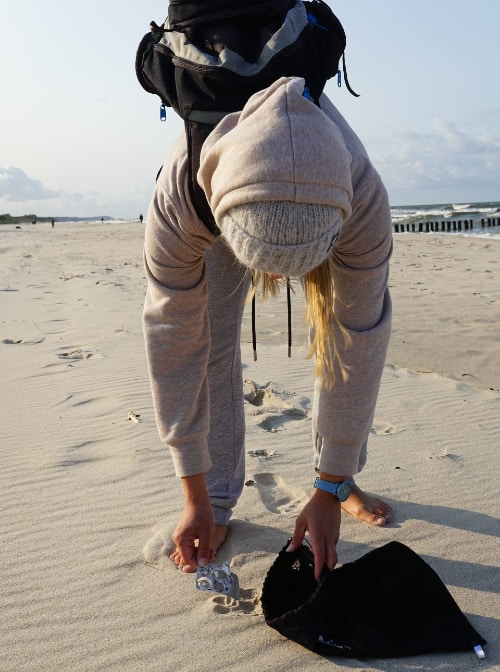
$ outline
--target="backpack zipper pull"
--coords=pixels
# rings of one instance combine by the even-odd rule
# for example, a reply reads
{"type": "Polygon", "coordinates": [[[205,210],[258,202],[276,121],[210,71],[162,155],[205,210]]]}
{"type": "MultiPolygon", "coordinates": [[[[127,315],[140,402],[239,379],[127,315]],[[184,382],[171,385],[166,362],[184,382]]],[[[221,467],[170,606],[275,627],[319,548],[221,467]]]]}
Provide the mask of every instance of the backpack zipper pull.
{"type": "Polygon", "coordinates": [[[340,68],[337,73],[337,84],[339,88],[342,86],[342,74],[340,68]]]}
{"type": "Polygon", "coordinates": [[[327,28],[323,26],[318,23],[318,19],[312,14],[308,12],[307,15],[307,20],[314,25],[323,30],[328,31],[328,28],[327,28]]]}
{"type": "Polygon", "coordinates": [[[313,99],[313,98],[308,87],[306,86],[305,85],[303,93],[303,97],[310,101],[314,102],[313,99]]]}
{"type": "Polygon", "coordinates": [[[166,121],[167,115],[166,110],[166,106],[163,102],[160,107],[160,119],[162,122],[166,121]]]}
{"type": "Polygon", "coordinates": [[[487,656],[486,655],[481,645],[478,644],[474,646],[474,650],[478,659],[483,659],[487,656]]]}

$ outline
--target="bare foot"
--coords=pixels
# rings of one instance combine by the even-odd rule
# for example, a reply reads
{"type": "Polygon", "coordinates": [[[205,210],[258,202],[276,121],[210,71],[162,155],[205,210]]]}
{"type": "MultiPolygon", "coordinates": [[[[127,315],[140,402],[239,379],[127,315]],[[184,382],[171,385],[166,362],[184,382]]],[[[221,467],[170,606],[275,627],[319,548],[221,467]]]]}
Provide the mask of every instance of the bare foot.
{"type": "MultiPolygon", "coordinates": [[[[209,562],[213,562],[217,552],[221,547],[227,538],[229,531],[229,527],[222,525],[215,525],[215,529],[211,541],[209,562]]],[[[176,547],[170,554],[170,559],[183,571],[187,573],[193,573],[197,569],[189,566],[183,566],[181,562],[181,556],[176,547]]]]}
{"type": "Polygon", "coordinates": [[[367,524],[377,526],[383,526],[392,519],[392,510],[390,506],[381,500],[363,491],[355,484],[351,493],[347,500],[341,504],[342,509],[347,513],[367,524]]]}

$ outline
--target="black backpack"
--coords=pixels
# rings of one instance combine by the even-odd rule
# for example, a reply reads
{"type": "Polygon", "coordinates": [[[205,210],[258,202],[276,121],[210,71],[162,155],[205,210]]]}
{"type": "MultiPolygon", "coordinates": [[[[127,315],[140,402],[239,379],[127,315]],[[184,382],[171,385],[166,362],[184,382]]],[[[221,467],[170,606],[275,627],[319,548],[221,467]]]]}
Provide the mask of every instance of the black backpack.
{"type": "Polygon", "coordinates": [[[264,63],[253,64],[242,72],[206,55],[209,51],[203,42],[202,29],[230,25],[236,38],[246,36],[268,25],[272,35],[281,27],[289,12],[295,9],[297,3],[289,0],[277,0],[271,2],[260,0],[246,0],[235,3],[219,0],[209,2],[183,3],[179,0],[170,0],[169,17],[161,27],[152,21],[150,31],[140,42],[136,57],[136,72],[139,82],[146,91],[158,95],[161,100],[161,120],[166,118],[165,107],[172,107],[184,121],[188,147],[191,198],[199,216],[208,228],[217,235],[219,231],[203,191],[196,181],[202,144],[208,135],[226,114],[242,110],[251,95],[269,86],[281,76],[295,76],[304,78],[308,97],[317,104],[327,80],[336,75],[341,86],[339,63],[342,57],[345,85],[351,93],[357,96],[348,84],[344,55],[346,39],[343,27],[328,5],[321,0],[306,0],[302,3],[307,14],[307,23],[294,40],[276,49],[264,63]],[[185,48],[184,52],[173,47],[180,42],[185,48]]]}

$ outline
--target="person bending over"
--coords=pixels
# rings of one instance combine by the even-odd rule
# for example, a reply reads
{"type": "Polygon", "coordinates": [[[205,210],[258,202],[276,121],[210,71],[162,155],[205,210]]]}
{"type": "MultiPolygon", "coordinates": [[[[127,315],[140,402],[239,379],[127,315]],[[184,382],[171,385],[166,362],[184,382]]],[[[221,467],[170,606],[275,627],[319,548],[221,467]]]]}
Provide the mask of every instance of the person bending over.
{"type": "Polygon", "coordinates": [[[198,177],[222,235],[214,236],[198,217],[189,196],[186,140],[184,134],[173,146],[162,169],[147,215],[145,234],[145,263],[148,283],[143,316],[148,367],[159,434],[170,449],[186,502],[173,536],[172,560],[186,573],[213,560],[228,533],[228,524],[244,485],[245,439],[244,404],[240,346],[241,318],[252,280],[272,293],[280,277],[299,278],[304,288],[316,373],[313,411],[311,484],[319,477],[306,504],[296,520],[290,551],[298,547],[308,532],[313,549],[317,579],[324,564],[335,567],[342,509],[365,523],[382,526],[391,518],[388,504],[362,491],[351,478],[362,470],[391,328],[391,302],[388,287],[389,262],[392,250],[391,216],[386,189],[357,136],[325,94],[321,99],[321,109],[304,96],[304,80],[295,77],[281,79],[251,97],[241,112],[229,114],[215,128],[203,145],[198,177]]]}

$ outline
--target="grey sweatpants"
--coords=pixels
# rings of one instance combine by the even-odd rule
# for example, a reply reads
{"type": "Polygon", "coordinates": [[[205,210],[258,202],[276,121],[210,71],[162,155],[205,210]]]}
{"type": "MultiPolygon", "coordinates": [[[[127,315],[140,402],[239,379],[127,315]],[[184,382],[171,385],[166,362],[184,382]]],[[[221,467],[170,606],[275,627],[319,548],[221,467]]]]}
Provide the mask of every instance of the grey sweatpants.
{"type": "Polygon", "coordinates": [[[208,437],[208,445],[212,466],[206,475],[208,489],[217,525],[227,525],[233,509],[242,491],[245,472],[245,423],[240,338],[242,316],[252,276],[236,259],[223,240],[219,239],[205,255],[208,285],[208,305],[211,339],[211,345],[208,369],[208,379],[210,399],[210,431],[208,437]]]}

